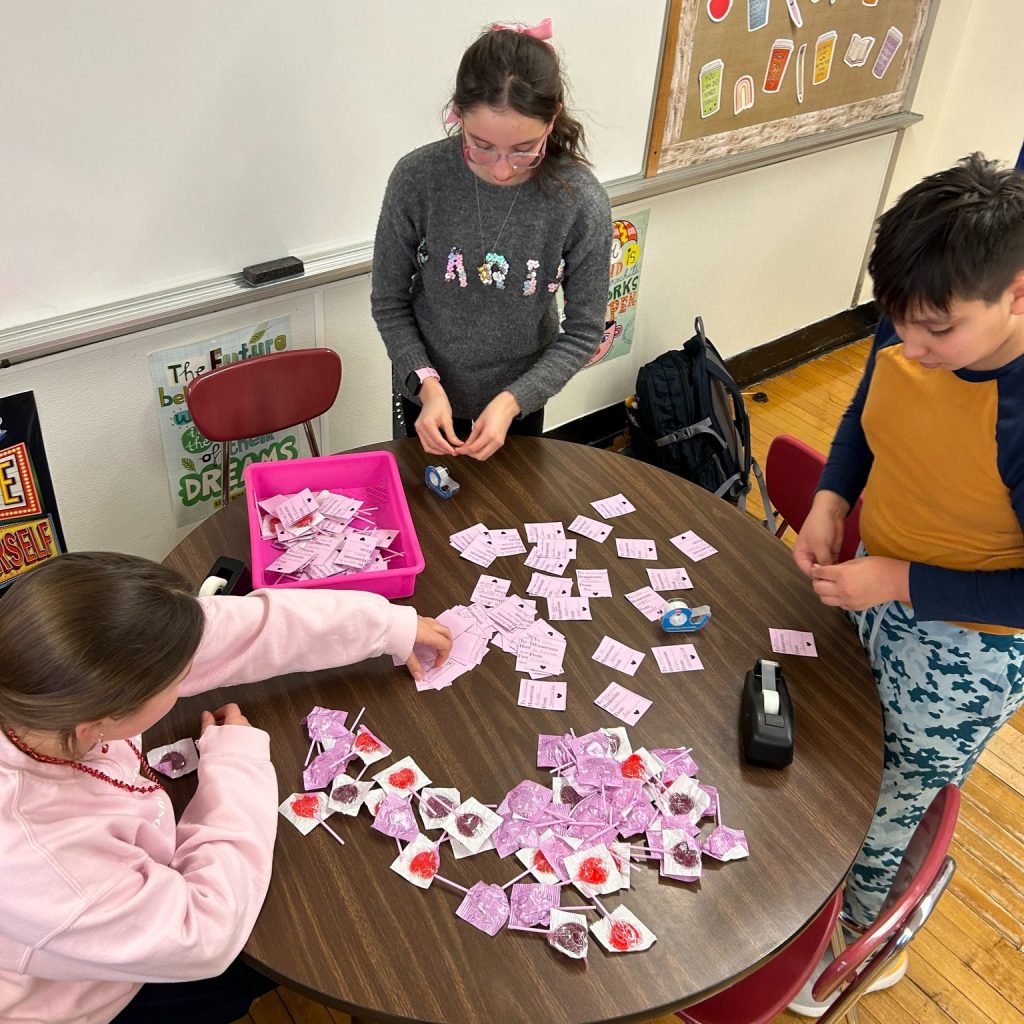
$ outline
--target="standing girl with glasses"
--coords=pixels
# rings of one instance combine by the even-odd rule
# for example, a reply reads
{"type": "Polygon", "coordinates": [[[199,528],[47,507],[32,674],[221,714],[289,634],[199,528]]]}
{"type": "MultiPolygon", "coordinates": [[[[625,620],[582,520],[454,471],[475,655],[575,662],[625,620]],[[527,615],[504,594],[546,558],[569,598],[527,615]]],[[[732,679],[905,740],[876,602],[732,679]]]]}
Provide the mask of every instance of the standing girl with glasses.
{"type": "Polygon", "coordinates": [[[275,984],[235,958],[249,937],[269,885],[277,820],[278,784],[266,732],[252,727],[233,702],[202,714],[197,791],[177,821],[162,783],[141,756],[141,734],[165,716],[180,696],[291,672],[315,671],[391,652],[403,659],[416,676],[420,670],[413,642],[435,649],[443,663],[452,645],[448,628],[375,595],[352,591],[258,591],[243,597],[194,597],[185,580],[166,567],[125,554],[81,552],[59,556],[13,584],[1,603],[0,622],[0,1019],[6,1024],[226,1024],[246,1015],[250,1002],[275,984]]]}
{"type": "Polygon", "coordinates": [[[390,176],[377,229],[373,260],[372,311],[392,363],[395,392],[400,396],[408,436],[418,436],[426,453],[486,459],[502,446],[507,434],[541,435],[544,406],[595,353],[604,331],[611,242],[611,215],[607,195],[584,158],[584,129],[566,110],[564,84],[548,19],[534,27],[493,25],[466,50],[459,67],[448,122],[455,128],[449,137],[402,157],[390,176]],[[564,321],[560,327],[554,292],[563,287],[564,321]]]}

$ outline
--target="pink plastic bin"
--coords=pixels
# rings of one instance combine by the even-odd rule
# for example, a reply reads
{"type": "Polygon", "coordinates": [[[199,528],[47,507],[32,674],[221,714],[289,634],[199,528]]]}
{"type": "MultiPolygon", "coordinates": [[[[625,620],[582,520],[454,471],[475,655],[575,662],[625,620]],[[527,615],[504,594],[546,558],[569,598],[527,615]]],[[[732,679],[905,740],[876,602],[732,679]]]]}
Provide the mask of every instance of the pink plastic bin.
{"type": "Polygon", "coordinates": [[[414,593],[415,578],[425,567],[394,455],[384,450],[277,462],[250,463],[244,470],[251,542],[253,587],[354,589],[374,592],[388,598],[408,597],[414,593]],[[399,530],[393,549],[404,553],[393,559],[386,570],[329,577],[321,580],[289,580],[265,573],[265,569],[281,552],[261,537],[257,501],[283,493],[296,493],[308,486],[314,492],[325,489],[363,500],[368,507],[376,506],[376,511],[368,513],[378,528],[399,530]]]}

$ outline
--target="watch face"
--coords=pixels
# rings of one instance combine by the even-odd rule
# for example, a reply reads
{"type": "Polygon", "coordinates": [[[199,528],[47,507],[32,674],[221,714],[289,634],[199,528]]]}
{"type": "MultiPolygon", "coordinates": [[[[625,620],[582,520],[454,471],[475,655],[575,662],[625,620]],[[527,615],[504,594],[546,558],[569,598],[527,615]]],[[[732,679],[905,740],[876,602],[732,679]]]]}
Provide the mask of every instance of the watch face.
{"type": "Polygon", "coordinates": [[[422,382],[420,380],[418,374],[413,370],[406,378],[405,383],[407,390],[413,395],[417,395],[421,387],[422,382]]]}

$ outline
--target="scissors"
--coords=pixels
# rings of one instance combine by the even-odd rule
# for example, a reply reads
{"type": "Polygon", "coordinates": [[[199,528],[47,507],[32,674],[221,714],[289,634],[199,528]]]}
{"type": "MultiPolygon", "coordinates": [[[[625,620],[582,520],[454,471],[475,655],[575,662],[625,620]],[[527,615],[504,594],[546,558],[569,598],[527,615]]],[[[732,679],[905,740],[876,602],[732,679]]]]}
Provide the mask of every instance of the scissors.
{"type": "Polygon", "coordinates": [[[428,487],[441,498],[448,499],[459,491],[460,485],[451,479],[446,468],[440,465],[436,466],[427,465],[425,472],[425,481],[428,487]]]}
{"type": "Polygon", "coordinates": [[[691,608],[683,601],[678,600],[669,601],[666,610],[661,617],[661,626],[664,632],[694,632],[705,626],[711,617],[711,611],[708,605],[691,608]]]}

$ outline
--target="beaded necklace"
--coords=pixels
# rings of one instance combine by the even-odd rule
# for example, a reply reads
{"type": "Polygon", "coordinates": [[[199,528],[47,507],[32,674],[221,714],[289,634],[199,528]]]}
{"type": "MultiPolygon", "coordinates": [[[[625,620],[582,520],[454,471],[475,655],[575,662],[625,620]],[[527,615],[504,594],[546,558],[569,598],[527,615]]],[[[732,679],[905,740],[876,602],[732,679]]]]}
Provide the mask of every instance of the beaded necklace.
{"type": "Polygon", "coordinates": [[[141,774],[155,785],[148,786],[136,786],[111,777],[103,772],[77,761],[40,754],[22,742],[20,738],[8,727],[3,732],[16,748],[38,762],[45,764],[68,766],[93,777],[104,781],[115,787],[128,792],[147,794],[164,788],[145,761],[141,752],[131,740],[125,739],[131,750],[139,758],[141,774]]]}

